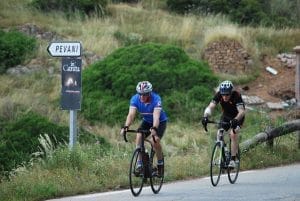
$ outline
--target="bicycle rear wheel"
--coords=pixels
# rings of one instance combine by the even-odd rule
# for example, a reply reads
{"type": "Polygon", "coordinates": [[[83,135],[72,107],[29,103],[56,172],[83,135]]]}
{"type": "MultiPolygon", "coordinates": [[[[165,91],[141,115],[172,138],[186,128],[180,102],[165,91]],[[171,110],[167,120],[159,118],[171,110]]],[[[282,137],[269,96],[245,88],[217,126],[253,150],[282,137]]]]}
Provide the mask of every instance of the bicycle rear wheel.
{"type": "Polygon", "coordinates": [[[157,194],[160,191],[163,184],[164,178],[164,173],[163,171],[161,176],[158,176],[157,171],[157,158],[155,153],[152,149],[150,159],[150,169],[151,173],[150,178],[151,190],[152,188],[153,193],[157,194]]]}
{"type": "Polygon", "coordinates": [[[213,186],[217,186],[218,183],[220,179],[221,171],[223,162],[222,151],[222,147],[220,146],[220,142],[216,142],[218,143],[215,143],[212,153],[210,165],[210,172],[211,182],[213,186]]]}
{"type": "Polygon", "coordinates": [[[135,171],[137,170],[137,163],[139,154],[143,154],[141,153],[141,149],[136,149],[133,154],[132,157],[130,165],[129,174],[129,182],[131,191],[134,196],[138,196],[141,192],[143,187],[144,181],[144,170],[143,170],[139,172],[135,171]]]}
{"type": "Polygon", "coordinates": [[[231,184],[234,184],[236,181],[237,180],[240,168],[240,149],[238,149],[238,152],[236,156],[236,160],[235,167],[233,168],[228,168],[228,178],[231,184]]]}

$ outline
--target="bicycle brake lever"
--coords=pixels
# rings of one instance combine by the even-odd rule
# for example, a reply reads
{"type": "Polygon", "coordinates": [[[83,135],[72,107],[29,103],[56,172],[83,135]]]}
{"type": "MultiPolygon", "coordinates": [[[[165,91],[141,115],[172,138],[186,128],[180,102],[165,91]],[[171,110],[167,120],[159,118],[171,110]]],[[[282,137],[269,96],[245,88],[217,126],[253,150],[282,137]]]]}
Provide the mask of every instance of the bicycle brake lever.
{"type": "Polygon", "coordinates": [[[204,127],[205,131],[208,132],[207,125],[207,123],[204,127]]]}

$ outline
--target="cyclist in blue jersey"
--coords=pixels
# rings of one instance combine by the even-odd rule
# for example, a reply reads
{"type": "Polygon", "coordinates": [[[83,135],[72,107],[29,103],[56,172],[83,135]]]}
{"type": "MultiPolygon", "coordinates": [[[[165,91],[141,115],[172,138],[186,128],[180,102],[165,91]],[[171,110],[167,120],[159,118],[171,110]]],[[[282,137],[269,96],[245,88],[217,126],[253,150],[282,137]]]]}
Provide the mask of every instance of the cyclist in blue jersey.
{"type": "Polygon", "coordinates": [[[245,105],[243,101],[240,93],[233,89],[233,85],[231,81],[226,80],[221,83],[219,87],[219,91],[215,95],[211,102],[206,108],[203,115],[202,122],[203,126],[206,126],[207,122],[209,121],[208,118],[212,113],[213,109],[219,104],[220,104],[222,108],[222,112],[221,121],[231,123],[223,127],[226,131],[231,128],[230,132],[231,144],[231,160],[228,167],[234,167],[239,161],[236,160],[236,155],[238,151],[238,145],[239,131],[243,124],[245,116],[245,105]]]}
{"type": "MultiPolygon", "coordinates": [[[[131,97],[129,111],[124,125],[121,129],[120,134],[124,135],[124,131],[128,130],[130,125],[132,124],[135,118],[137,111],[141,114],[143,118],[139,128],[143,130],[149,129],[151,131],[151,135],[155,137],[155,142],[152,141],[153,146],[156,153],[158,161],[157,160],[158,175],[162,175],[164,167],[164,160],[162,151],[162,147],[160,141],[162,138],[166,129],[167,123],[167,116],[165,112],[162,108],[162,101],[159,95],[152,91],[152,84],[148,81],[142,81],[137,84],[136,89],[137,93],[131,97]]],[[[140,146],[141,142],[141,134],[136,134],[136,147],[140,146]]],[[[138,162],[138,168],[142,169],[141,168],[142,164],[141,158],[138,162]]]]}

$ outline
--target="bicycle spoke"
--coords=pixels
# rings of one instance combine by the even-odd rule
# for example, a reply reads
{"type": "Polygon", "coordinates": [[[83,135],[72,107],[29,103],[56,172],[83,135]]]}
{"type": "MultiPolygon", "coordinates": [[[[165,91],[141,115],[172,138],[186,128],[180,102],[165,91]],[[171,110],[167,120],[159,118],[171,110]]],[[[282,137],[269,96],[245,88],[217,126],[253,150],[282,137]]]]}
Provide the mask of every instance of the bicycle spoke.
{"type": "Polygon", "coordinates": [[[231,184],[234,184],[236,181],[237,180],[240,168],[240,151],[239,149],[236,157],[237,159],[236,158],[236,163],[234,168],[228,168],[228,178],[231,184]]]}
{"type": "Polygon", "coordinates": [[[151,188],[153,192],[153,193],[157,194],[160,190],[163,184],[164,176],[164,174],[163,174],[160,176],[158,176],[157,162],[157,158],[155,153],[153,151],[150,158],[151,171],[152,175],[150,177],[151,188]]]}
{"type": "Polygon", "coordinates": [[[143,173],[145,171],[139,171],[141,172],[136,171],[137,169],[137,164],[138,156],[141,152],[140,153],[140,149],[136,149],[133,154],[130,165],[129,176],[129,180],[131,191],[134,196],[138,196],[142,190],[144,181],[143,182],[144,178],[143,173]]]}
{"type": "Polygon", "coordinates": [[[220,143],[216,143],[213,149],[210,166],[210,172],[211,182],[213,186],[216,186],[218,184],[220,177],[223,160],[222,157],[222,150],[220,146],[220,143]]]}

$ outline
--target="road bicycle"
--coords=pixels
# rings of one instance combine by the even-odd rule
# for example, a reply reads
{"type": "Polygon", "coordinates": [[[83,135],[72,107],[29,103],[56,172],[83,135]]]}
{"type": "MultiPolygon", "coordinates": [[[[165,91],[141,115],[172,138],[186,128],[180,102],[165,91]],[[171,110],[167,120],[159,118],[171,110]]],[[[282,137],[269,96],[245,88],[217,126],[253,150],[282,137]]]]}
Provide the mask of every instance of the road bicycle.
{"type": "MultiPolygon", "coordinates": [[[[141,192],[144,184],[149,178],[152,191],[156,194],[160,191],[163,184],[164,178],[164,172],[160,175],[158,175],[157,160],[156,154],[153,148],[151,141],[144,136],[151,134],[150,130],[143,130],[140,129],[136,130],[128,130],[123,134],[125,142],[128,142],[126,135],[127,132],[140,133],[142,137],[142,142],[140,146],[134,150],[131,160],[129,170],[129,182],[131,191],[134,196],[138,196],[141,192]],[[142,160],[142,167],[141,171],[137,171],[138,167],[137,164],[140,157],[142,160]],[[150,150],[150,155],[148,151],[148,150],[150,150]]],[[[156,139],[152,135],[154,143],[156,139]]]]}
{"type": "MultiPolygon", "coordinates": [[[[217,138],[215,143],[213,147],[210,164],[210,174],[211,182],[213,186],[217,186],[218,183],[220,179],[221,174],[227,172],[228,178],[230,183],[233,184],[235,183],[238,177],[239,172],[240,168],[240,150],[238,147],[238,152],[236,155],[236,160],[235,167],[230,167],[228,166],[231,159],[231,154],[230,149],[231,145],[231,141],[230,137],[229,140],[225,140],[225,136],[227,133],[229,137],[229,133],[225,131],[224,126],[228,126],[229,122],[222,122],[208,121],[207,123],[215,124],[219,125],[219,128],[217,134],[217,138]],[[226,145],[226,141],[228,142],[226,145]],[[228,143],[228,148],[227,146],[228,143]]],[[[207,132],[207,125],[203,126],[207,132]]]]}

